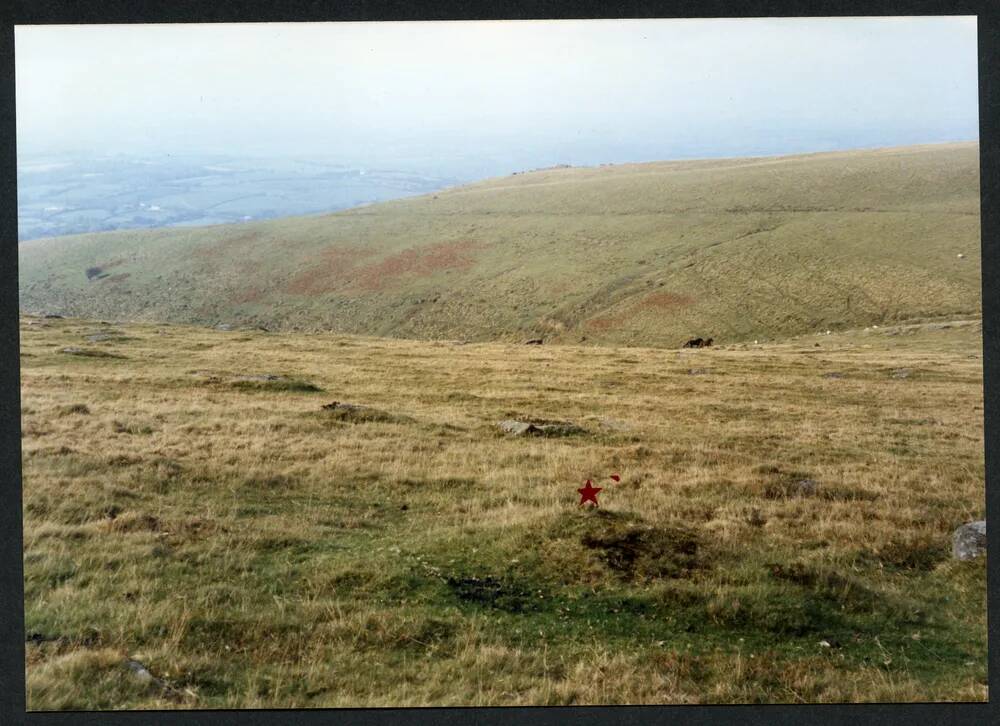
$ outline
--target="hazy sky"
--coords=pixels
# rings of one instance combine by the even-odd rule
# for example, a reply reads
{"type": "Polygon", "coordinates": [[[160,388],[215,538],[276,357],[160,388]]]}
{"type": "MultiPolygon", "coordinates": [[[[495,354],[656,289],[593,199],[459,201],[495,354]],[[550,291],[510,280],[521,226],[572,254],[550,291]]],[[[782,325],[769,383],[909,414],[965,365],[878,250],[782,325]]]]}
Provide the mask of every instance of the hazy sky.
{"type": "Polygon", "coordinates": [[[18,146],[22,153],[75,151],[89,154],[206,152],[244,156],[289,155],[343,158],[345,162],[402,167],[410,164],[433,173],[506,171],[561,162],[579,164],[686,157],[773,153],[978,139],[976,19],[944,18],[554,21],[86,26],[21,26],[16,29],[17,112],[18,146]]]}

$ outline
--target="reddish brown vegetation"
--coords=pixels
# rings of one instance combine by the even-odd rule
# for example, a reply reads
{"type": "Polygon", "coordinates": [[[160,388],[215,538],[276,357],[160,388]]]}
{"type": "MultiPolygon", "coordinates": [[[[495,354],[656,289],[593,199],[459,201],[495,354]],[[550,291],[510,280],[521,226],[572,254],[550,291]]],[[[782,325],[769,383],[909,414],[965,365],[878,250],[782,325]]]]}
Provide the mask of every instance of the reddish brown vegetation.
{"type": "Polygon", "coordinates": [[[333,247],[325,250],[308,263],[308,269],[294,277],[285,288],[286,292],[299,295],[307,295],[328,292],[341,287],[351,279],[351,274],[362,259],[372,256],[376,252],[372,249],[359,246],[347,246],[345,247],[333,247]]]}
{"type": "Polygon", "coordinates": [[[250,286],[234,294],[231,298],[232,303],[243,304],[255,302],[261,298],[263,294],[263,291],[260,287],[250,286]]]}
{"type": "Polygon", "coordinates": [[[667,309],[686,306],[692,303],[693,299],[689,297],[668,292],[657,292],[647,296],[635,306],[635,308],[660,309],[667,309]]]}
{"type": "Polygon", "coordinates": [[[594,317],[586,322],[586,326],[597,333],[621,327],[631,318],[645,310],[652,310],[663,311],[686,306],[693,303],[693,299],[687,296],[666,292],[657,292],[649,295],[639,301],[628,306],[616,313],[594,317]]]}
{"type": "Polygon", "coordinates": [[[419,248],[410,248],[389,256],[378,262],[358,269],[355,281],[356,286],[364,290],[373,291],[385,289],[392,280],[409,275],[426,276],[445,270],[467,270],[475,264],[474,250],[479,248],[480,244],[470,240],[462,240],[453,242],[442,242],[419,248]]]}

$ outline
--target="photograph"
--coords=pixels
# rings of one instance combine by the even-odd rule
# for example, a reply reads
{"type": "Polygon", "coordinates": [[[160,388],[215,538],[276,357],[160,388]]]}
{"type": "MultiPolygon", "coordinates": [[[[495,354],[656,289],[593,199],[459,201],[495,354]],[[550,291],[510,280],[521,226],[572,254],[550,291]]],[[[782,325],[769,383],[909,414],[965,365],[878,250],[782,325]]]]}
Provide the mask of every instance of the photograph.
{"type": "Polygon", "coordinates": [[[63,711],[988,702],[986,517],[979,53],[975,15],[930,16],[24,24],[13,26],[16,107],[17,291],[19,338],[25,701],[28,712],[63,711]]]}

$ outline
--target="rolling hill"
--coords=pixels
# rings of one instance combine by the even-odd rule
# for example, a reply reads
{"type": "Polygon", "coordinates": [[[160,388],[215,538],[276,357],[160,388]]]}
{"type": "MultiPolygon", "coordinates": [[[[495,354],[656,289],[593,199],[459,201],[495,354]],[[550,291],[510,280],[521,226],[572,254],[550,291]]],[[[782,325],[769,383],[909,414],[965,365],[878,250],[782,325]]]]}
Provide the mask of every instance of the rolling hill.
{"type": "Polygon", "coordinates": [[[332,214],[232,225],[116,232],[28,241],[19,246],[21,310],[127,320],[333,331],[395,337],[506,340],[543,336],[547,341],[672,346],[695,334],[725,342],[918,319],[979,315],[981,299],[978,143],[961,143],[777,157],[665,162],[540,170],[332,214]]]}

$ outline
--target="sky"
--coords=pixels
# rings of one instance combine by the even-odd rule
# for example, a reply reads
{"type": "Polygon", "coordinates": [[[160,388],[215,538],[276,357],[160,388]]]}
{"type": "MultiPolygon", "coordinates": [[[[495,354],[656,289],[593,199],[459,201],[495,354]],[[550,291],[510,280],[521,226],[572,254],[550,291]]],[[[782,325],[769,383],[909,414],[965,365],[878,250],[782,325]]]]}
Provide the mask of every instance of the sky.
{"type": "Polygon", "coordinates": [[[18,26],[15,32],[18,154],[215,154],[249,157],[320,157],[350,164],[415,169],[442,175],[486,175],[562,163],[577,165],[682,158],[774,154],[978,139],[976,19],[972,17],[519,21],[154,25],[18,26]]]}

